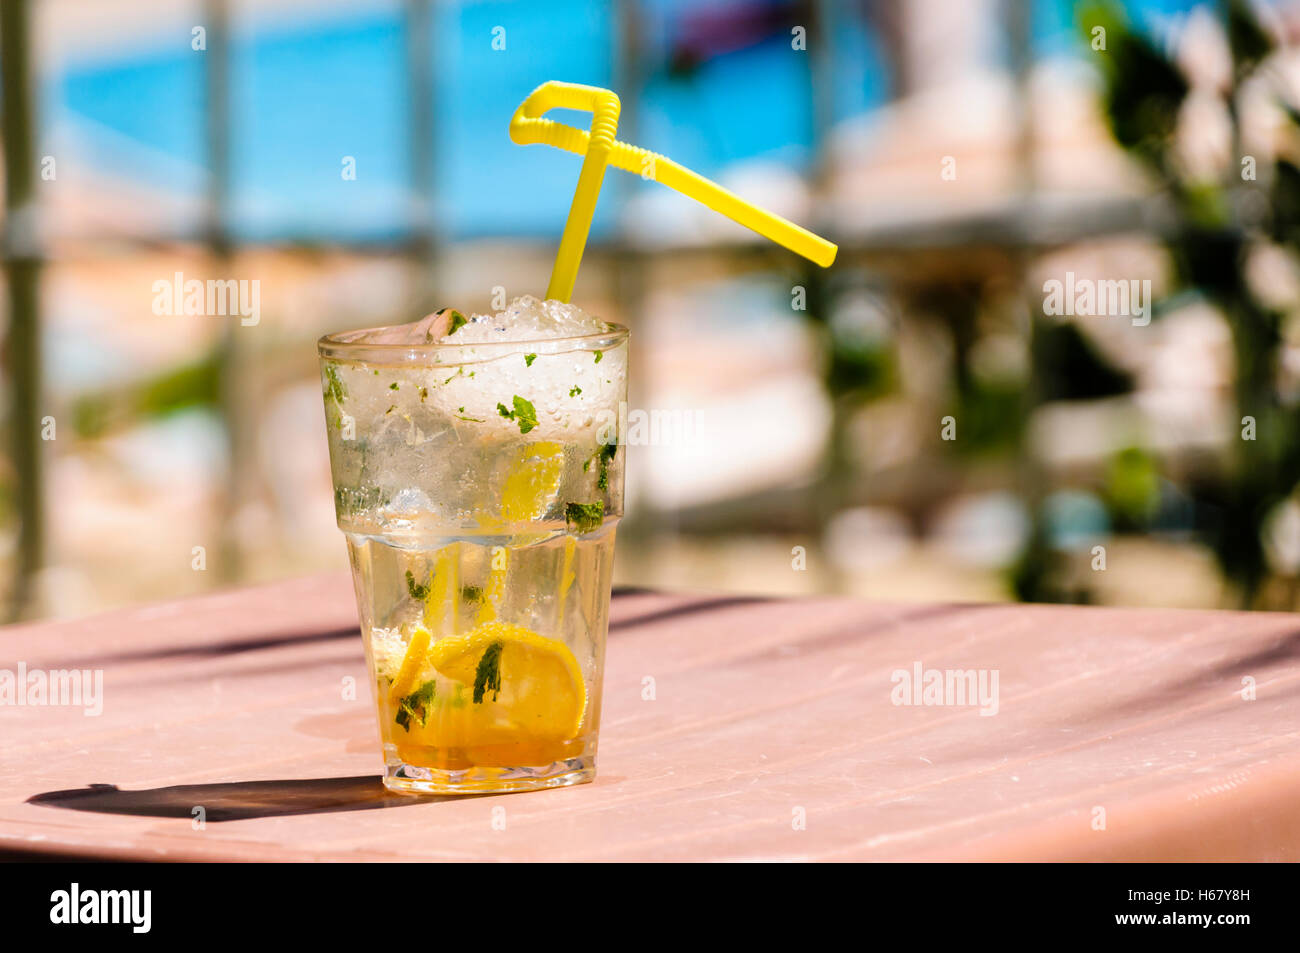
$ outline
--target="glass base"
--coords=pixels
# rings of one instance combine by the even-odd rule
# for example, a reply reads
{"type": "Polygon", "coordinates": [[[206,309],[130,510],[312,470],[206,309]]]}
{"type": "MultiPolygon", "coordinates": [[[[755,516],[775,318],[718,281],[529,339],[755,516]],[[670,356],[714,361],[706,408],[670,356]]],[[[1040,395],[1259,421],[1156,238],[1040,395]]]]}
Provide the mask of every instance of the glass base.
{"type": "Polygon", "coordinates": [[[576,785],[594,780],[596,771],[594,757],[584,756],[555,762],[545,766],[507,767],[476,767],[458,770],[423,767],[400,762],[387,764],[383,782],[386,789],[395,793],[417,795],[450,795],[506,793],[576,785]]]}

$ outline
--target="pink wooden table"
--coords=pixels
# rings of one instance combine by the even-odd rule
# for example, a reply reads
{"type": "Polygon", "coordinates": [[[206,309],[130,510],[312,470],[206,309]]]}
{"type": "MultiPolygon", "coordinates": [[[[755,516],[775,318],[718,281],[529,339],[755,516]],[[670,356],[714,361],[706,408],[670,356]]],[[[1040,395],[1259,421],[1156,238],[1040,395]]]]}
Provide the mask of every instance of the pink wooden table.
{"type": "Polygon", "coordinates": [[[103,671],[103,713],[90,717],[77,707],[0,704],[0,852],[8,856],[196,860],[510,860],[1300,859],[1300,619],[1293,615],[1002,606],[868,603],[842,599],[774,600],[707,594],[619,593],[614,600],[598,778],[593,785],[524,794],[435,799],[387,796],[378,782],[378,742],[348,579],[329,575],[90,618],[0,629],[0,669],[103,671]],[[970,705],[905,705],[894,672],[997,672],[996,715],[970,705]],[[356,701],[344,697],[347,678],[355,679],[356,701]]]}

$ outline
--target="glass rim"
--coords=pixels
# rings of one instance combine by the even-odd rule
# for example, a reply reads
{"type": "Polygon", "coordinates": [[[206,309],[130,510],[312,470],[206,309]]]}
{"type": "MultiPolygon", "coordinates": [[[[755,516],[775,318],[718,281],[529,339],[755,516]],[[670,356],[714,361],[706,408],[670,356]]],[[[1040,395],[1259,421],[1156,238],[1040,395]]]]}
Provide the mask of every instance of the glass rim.
{"type": "Polygon", "coordinates": [[[392,325],[338,332],[324,335],[316,341],[320,358],[362,364],[435,364],[441,366],[481,363],[518,353],[561,354],[573,351],[596,351],[616,347],[626,341],[630,335],[629,329],[622,325],[606,322],[606,329],[598,332],[560,337],[541,337],[498,342],[466,343],[432,343],[426,344],[380,343],[355,340],[358,336],[381,331],[398,329],[406,325],[392,325]]]}

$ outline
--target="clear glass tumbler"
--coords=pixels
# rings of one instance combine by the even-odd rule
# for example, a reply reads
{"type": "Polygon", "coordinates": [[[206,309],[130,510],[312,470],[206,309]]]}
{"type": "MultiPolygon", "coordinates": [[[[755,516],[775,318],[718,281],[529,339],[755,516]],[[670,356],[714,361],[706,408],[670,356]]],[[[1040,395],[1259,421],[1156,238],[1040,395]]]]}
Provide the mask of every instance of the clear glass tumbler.
{"type": "Polygon", "coordinates": [[[348,332],[322,337],[319,346],[337,521],[346,537],[384,754],[386,787],[406,793],[486,793],[575,784],[594,778],[615,532],[623,511],[623,456],[619,430],[626,406],[628,331],[612,324],[600,334],[471,345],[370,344],[374,331],[348,332]]]}

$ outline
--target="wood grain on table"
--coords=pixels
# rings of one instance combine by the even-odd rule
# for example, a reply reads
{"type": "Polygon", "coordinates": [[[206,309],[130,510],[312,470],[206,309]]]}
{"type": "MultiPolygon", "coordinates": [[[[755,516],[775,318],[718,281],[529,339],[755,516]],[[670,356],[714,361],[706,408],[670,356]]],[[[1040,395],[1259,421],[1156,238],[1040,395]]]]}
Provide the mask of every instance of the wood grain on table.
{"type": "Polygon", "coordinates": [[[788,600],[729,595],[618,592],[614,597],[597,778],[594,784],[521,794],[435,798],[389,796],[378,781],[382,760],[349,579],[328,575],[80,619],[0,629],[0,669],[103,671],[103,713],[88,717],[81,708],[0,705],[0,854],[17,860],[44,857],[164,860],[1202,860],[1299,860],[1300,856],[1300,618],[1294,615],[1003,605],[887,604],[828,598],[788,600]],[[894,672],[922,669],[997,672],[997,706],[900,705],[894,672]]]}

